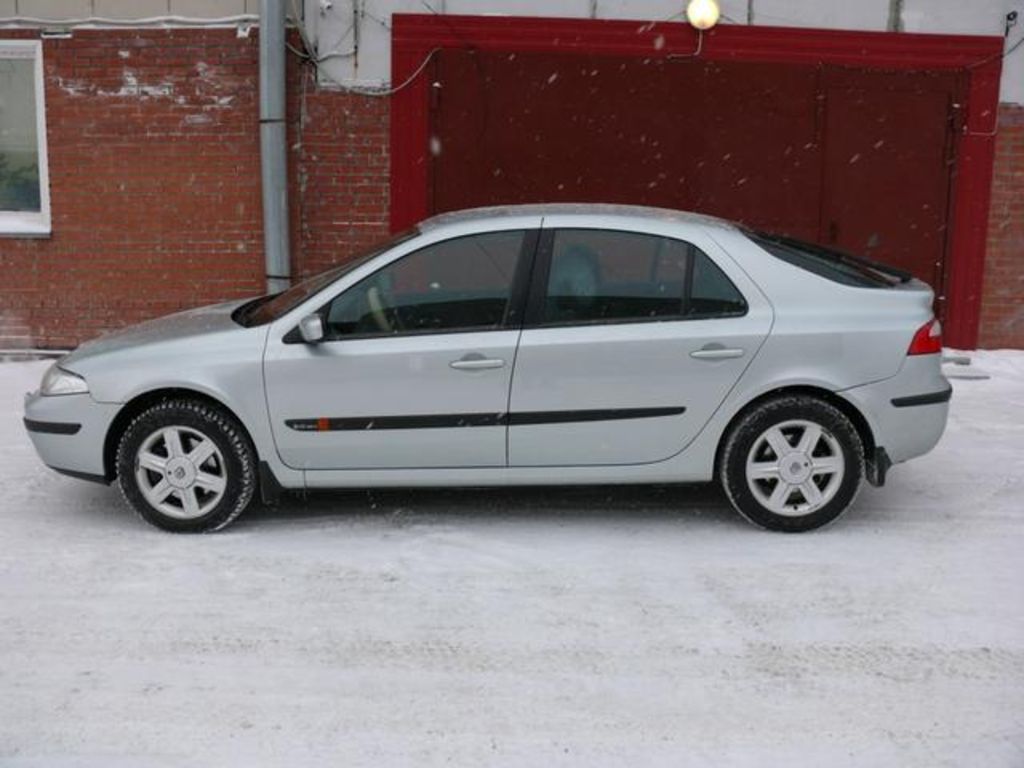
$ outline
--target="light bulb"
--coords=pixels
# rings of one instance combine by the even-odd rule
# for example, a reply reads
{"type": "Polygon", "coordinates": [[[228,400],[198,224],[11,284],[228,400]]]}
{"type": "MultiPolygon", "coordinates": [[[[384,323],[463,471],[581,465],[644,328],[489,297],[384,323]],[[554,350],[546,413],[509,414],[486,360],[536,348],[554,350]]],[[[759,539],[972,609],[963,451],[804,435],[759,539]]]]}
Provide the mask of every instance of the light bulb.
{"type": "Polygon", "coordinates": [[[711,28],[718,22],[720,15],[719,3],[715,0],[690,0],[687,6],[686,13],[688,20],[692,26],[699,30],[706,30],[711,28]]]}

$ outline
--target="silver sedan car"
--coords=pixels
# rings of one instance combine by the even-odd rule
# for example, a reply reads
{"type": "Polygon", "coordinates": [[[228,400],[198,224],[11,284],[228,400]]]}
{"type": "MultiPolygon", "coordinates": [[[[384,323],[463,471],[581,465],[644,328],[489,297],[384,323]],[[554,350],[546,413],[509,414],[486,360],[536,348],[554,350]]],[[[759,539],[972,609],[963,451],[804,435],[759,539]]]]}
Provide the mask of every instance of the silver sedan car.
{"type": "Polygon", "coordinates": [[[258,495],[269,504],[285,489],[360,487],[469,486],[720,482],[736,510],[761,527],[790,532],[810,530],[834,520],[851,504],[863,480],[882,486],[890,465],[927,453],[945,429],[951,388],[941,371],[941,339],[930,287],[899,270],[813,245],[752,231],[721,220],[668,210],[599,205],[544,205],[472,210],[433,217],[366,255],[274,295],[188,311],[105,335],[56,362],[25,402],[25,425],[43,462],[64,474],[120,485],[126,500],[150,523],[174,532],[212,531],[230,524],[258,495]]]}

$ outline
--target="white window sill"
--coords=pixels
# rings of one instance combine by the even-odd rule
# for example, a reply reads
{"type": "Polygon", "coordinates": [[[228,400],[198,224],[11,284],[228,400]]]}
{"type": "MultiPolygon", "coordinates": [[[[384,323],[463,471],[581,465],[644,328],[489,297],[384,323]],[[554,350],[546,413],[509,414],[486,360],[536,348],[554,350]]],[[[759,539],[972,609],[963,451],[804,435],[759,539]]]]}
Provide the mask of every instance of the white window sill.
{"type": "Polygon", "coordinates": [[[6,217],[0,214],[0,238],[49,238],[52,234],[52,228],[48,222],[31,223],[33,222],[4,220],[6,217]]]}

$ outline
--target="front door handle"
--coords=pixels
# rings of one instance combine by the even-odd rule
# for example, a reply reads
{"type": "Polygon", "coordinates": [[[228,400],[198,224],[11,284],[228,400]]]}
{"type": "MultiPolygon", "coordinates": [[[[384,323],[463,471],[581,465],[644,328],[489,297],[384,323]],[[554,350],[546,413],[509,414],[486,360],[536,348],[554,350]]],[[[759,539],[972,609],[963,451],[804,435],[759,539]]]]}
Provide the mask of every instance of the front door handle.
{"type": "Polygon", "coordinates": [[[690,353],[690,357],[701,360],[718,360],[738,358],[745,354],[745,350],[741,348],[727,348],[721,345],[713,345],[709,344],[703,348],[690,353]]]}
{"type": "Polygon", "coordinates": [[[502,368],[505,364],[505,360],[498,358],[488,358],[476,353],[466,355],[462,358],[449,363],[450,367],[457,370],[475,371],[502,368]]]}

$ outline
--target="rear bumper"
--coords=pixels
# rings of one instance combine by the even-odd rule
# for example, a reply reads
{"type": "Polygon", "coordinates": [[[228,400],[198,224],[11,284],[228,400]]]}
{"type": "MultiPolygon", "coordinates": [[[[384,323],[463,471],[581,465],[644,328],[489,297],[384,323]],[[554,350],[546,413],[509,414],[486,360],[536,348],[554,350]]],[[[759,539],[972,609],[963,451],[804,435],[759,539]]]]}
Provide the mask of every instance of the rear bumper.
{"type": "Polygon", "coordinates": [[[939,354],[907,358],[899,373],[887,380],[845,390],[838,393],[855,405],[868,421],[873,433],[877,447],[884,449],[892,463],[899,463],[924,454],[933,449],[943,434],[947,422],[952,388],[942,373],[939,354]]]}
{"type": "Polygon", "coordinates": [[[106,434],[120,405],[98,403],[88,394],[43,397],[37,392],[26,395],[24,421],[27,432],[38,454],[44,463],[59,472],[73,476],[96,480],[103,480],[106,476],[103,453],[106,434]]]}
{"type": "Polygon", "coordinates": [[[891,403],[894,407],[901,408],[935,404],[949,402],[952,395],[952,387],[948,385],[945,389],[934,392],[922,394],[897,397],[892,398],[891,403]]]}

